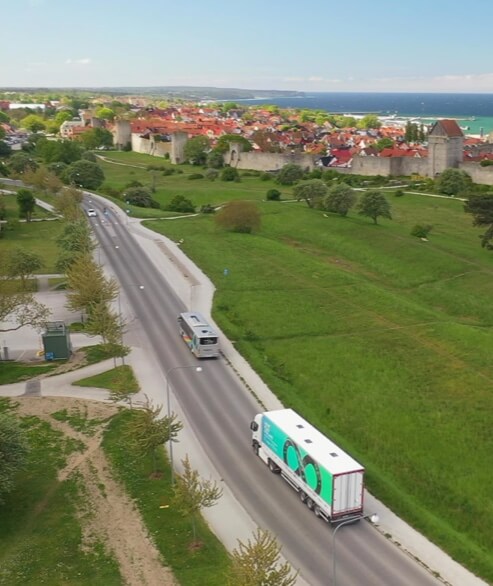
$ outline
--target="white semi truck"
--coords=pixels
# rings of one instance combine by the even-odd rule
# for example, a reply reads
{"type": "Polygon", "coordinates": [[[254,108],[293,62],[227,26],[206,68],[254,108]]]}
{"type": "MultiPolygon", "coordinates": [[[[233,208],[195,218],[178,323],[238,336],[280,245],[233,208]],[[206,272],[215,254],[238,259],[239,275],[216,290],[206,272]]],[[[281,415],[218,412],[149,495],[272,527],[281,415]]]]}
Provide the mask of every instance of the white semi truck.
{"type": "Polygon", "coordinates": [[[301,501],[318,516],[329,522],[336,522],[351,518],[360,519],[363,513],[364,467],[356,461],[290,408],[257,414],[251,424],[253,449],[272,472],[280,474],[299,494],[301,501]]]}

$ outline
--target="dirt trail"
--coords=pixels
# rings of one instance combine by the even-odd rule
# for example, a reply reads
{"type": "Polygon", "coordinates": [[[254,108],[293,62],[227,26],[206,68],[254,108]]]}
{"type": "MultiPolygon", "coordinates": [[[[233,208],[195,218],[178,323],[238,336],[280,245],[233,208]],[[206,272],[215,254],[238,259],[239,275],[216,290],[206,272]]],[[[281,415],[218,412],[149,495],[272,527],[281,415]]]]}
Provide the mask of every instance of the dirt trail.
{"type": "Polygon", "coordinates": [[[18,412],[20,416],[32,415],[49,422],[53,428],[63,432],[66,436],[82,442],[85,449],[81,452],[75,452],[68,459],[65,468],[59,471],[59,480],[63,481],[75,471],[80,475],[85,494],[84,510],[80,510],[80,519],[83,530],[84,543],[88,546],[96,539],[102,541],[118,562],[124,585],[129,586],[176,586],[177,584],[170,569],[163,565],[160,555],[149,536],[137,509],[120,484],[112,477],[109,464],[101,447],[101,443],[105,422],[95,426],[95,435],[89,436],[73,429],[68,423],[56,420],[51,416],[54,412],[66,409],[68,413],[84,414],[87,419],[104,420],[117,412],[117,408],[112,405],[78,399],[41,397],[18,397],[18,412]]]}

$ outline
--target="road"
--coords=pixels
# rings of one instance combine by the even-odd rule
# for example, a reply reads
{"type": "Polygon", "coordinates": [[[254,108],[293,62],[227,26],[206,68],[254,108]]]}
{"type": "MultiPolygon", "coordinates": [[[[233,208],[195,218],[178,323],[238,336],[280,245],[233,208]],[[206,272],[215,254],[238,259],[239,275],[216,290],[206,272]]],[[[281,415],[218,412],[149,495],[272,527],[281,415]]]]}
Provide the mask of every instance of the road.
{"type": "MultiPolygon", "coordinates": [[[[205,368],[199,376],[187,369],[173,371],[172,385],[181,408],[198,439],[219,473],[239,501],[257,524],[272,531],[283,546],[283,553],[295,568],[299,568],[305,581],[314,586],[334,584],[332,572],[332,528],[316,517],[299,501],[297,494],[279,476],[271,474],[266,466],[254,455],[250,445],[250,420],[261,409],[223,359],[198,363],[205,368]]],[[[184,302],[177,297],[163,275],[158,272],[123,224],[110,212],[106,218],[103,214],[103,206],[95,199],[90,203],[86,200],[86,208],[92,207],[98,210],[99,218],[89,218],[101,247],[132,307],[137,322],[156,351],[156,358],[163,373],[178,365],[194,364],[196,360],[179,337],[176,320],[177,314],[187,309],[184,302]]],[[[337,533],[337,585],[342,586],[436,586],[439,582],[372,527],[367,521],[341,528],[337,533]]]]}

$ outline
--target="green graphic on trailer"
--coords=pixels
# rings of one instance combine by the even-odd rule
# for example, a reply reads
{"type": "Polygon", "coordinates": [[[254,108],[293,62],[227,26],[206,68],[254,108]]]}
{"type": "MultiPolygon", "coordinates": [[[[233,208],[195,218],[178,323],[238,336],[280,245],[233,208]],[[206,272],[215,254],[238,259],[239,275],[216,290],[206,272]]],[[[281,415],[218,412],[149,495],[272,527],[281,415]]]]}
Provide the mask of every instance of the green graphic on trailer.
{"type": "Polygon", "coordinates": [[[332,476],[326,469],[322,467],[300,446],[293,441],[289,436],[267,417],[265,415],[262,419],[262,441],[267,446],[281,459],[285,462],[294,473],[326,502],[332,505],[332,476]]]}

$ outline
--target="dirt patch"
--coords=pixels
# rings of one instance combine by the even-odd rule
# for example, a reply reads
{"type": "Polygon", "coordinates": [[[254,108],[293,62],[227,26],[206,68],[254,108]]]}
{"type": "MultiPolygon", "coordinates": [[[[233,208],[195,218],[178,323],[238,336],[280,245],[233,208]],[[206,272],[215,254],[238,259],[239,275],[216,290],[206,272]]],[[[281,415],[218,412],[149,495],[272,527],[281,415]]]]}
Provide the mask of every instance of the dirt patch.
{"type": "Polygon", "coordinates": [[[106,420],[117,412],[118,408],[112,405],[78,399],[42,397],[17,397],[18,413],[23,416],[32,415],[49,422],[51,426],[69,437],[79,441],[84,447],[82,451],[75,452],[68,458],[65,468],[59,471],[59,480],[63,481],[75,471],[80,475],[85,494],[85,506],[80,512],[85,547],[89,547],[96,540],[103,542],[119,564],[123,582],[126,586],[176,586],[176,582],[170,569],[164,566],[159,553],[149,536],[139,513],[134,504],[126,494],[122,486],[113,478],[109,464],[101,447],[101,441],[106,420]],[[101,424],[93,428],[94,433],[90,436],[75,430],[68,423],[54,419],[51,414],[66,409],[69,415],[83,413],[87,418],[101,420],[101,424]]]}

